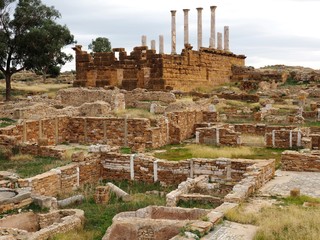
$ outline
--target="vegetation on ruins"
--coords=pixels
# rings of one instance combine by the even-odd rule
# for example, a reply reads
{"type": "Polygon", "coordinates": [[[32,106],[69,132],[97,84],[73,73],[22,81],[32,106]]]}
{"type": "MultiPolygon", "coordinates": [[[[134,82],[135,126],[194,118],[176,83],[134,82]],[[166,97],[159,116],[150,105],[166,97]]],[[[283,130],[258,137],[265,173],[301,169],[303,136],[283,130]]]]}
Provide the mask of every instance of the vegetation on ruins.
{"type": "Polygon", "coordinates": [[[56,158],[48,157],[40,157],[28,155],[20,154],[16,154],[12,155],[12,153],[4,148],[0,148],[0,162],[1,170],[14,172],[23,178],[30,177],[43,173],[51,169],[65,165],[71,162],[69,161],[61,160],[56,158]]]}
{"type": "Polygon", "coordinates": [[[25,69],[31,69],[42,72],[45,76],[49,69],[57,65],[62,65],[71,60],[72,56],[62,52],[62,48],[67,45],[74,43],[74,38],[67,27],[56,23],[56,20],[61,17],[60,13],[53,7],[49,7],[45,5],[39,0],[0,0],[0,70],[5,77],[6,87],[6,100],[10,100],[11,94],[11,77],[12,75],[25,69]]]}
{"type": "Polygon", "coordinates": [[[108,204],[96,204],[93,197],[96,185],[87,184],[78,191],[86,197],[83,203],[79,205],[70,207],[81,209],[85,211],[85,216],[86,220],[84,229],[79,231],[71,231],[67,233],[59,234],[52,238],[53,240],[86,239],[98,240],[102,238],[106,230],[112,223],[112,219],[117,213],[128,211],[134,211],[152,205],[165,206],[165,198],[158,195],[148,195],[144,193],[147,191],[163,191],[168,192],[172,190],[172,188],[166,188],[157,183],[150,184],[136,181],[123,181],[117,182],[111,181],[116,185],[131,195],[132,201],[128,202],[124,202],[114,196],[112,196],[108,204]]]}
{"type": "Polygon", "coordinates": [[[252,224],[260,226],[255,236],[254,240],[265,240],[288,239],[318,239],[320,235],[320,221],[319,217],[320,211],[319,207],[304,207],[301,205],[305,202],[319,202],[320,199],[304,196],[299,196],[295,197],[291,197],[280,199],[281,203],[277,206],[266,207],[261,209],[258,213],[249,213],[245,211],[245,207],[243,205],[226,213],[225,217],[228,220],[245,224],[252,224]]]}
{"type": "Polygon", "coordinates": [[[183,160],[191,158],[217,158],[221,157],[230,158],[235,158],[258,159],[276,159],[276,167],[280,167],[281,154],[284,149],[280,149],[256,147],[243,146],[239,147],[233,147],[223,146],[219,147],[206,145],[192,144],[188,144],[186,145],[168,145],[161,148],[161,151],[155,151],[154,156],[158,158],[163,159],[175,161],[183,160]]]}
{"type": "Polygon", "coordinates": [[[104,37],[97,37],[94,41],[92,38],[92,42],[89,44],[88,48],[90,49],[94,52],[111,52],[112,50],[111,44],[108,38],[104,37]]]}

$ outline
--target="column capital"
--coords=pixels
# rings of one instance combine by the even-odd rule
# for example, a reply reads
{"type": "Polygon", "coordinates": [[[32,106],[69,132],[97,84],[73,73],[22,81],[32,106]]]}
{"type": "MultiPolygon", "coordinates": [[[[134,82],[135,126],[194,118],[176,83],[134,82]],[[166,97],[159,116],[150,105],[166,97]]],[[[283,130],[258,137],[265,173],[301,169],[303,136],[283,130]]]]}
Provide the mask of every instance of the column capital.
{"type": "Polygon", "coordinates": [[[214,10],[218,7],[216,6],[210,6],[211,11],[212,10],[214,10]]]}
{"type": "Polygon", "coordinates": [[[176,11],[176,10],[172,10],[170,11],[173,17],[174,15],[175,17],[176,11]]]}
{"type": "Polygon", "coordinates": [[[201,7],[197,7],[199,8],[195,8],[199,11],[203,10],[203,8],[201,7]]]}
{"type": "Polygon", "coordinates": [[[189,12],[191,10],[189,9],[183,9],[183,12],[189,12]]]}

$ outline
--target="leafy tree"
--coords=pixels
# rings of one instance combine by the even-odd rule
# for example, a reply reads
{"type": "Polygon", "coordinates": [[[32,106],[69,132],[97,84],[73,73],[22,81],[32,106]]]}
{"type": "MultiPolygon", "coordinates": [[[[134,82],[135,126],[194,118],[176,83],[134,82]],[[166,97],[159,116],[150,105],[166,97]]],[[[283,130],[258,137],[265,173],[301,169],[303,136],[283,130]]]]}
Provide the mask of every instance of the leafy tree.
{"type": "Polygon", "coordinates": [[[0,0],[0,71],[5,75],[6,85],[6,100],[10,100],[11,92],[11,75],[25,69],[30,69],[40,71],[45,75],[49,68],[58,65],[62,65],[71,60],[72,56],[68,55],[61,51],[64,46],[74,43],[74,38],[66,26],[59,25],[55,21],[62,16],[54,7],[49,7],[45,5],[39,0],[19,0],[14,8],[14,4],[17,0],[0,0]],[[12,14],[11,6],[15,10],[12,14]]]}
{"type": "Polygon", "coordinates": [[[108,38],[102,37],[98,37],[89,44],[88,48],[92,50],[94,52],[111,52],[112,48],[111,49],[111,44],[108,38]]]}

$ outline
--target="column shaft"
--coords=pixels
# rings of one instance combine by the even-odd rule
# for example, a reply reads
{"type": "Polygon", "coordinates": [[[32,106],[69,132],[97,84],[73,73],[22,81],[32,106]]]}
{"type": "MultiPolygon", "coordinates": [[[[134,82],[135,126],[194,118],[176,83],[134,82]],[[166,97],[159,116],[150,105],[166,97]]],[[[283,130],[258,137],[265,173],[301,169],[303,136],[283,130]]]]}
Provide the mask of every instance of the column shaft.
{"type": "Polygon", "coordinates": [[[218,32],[217,35],[218,42],[217,45],[217,49],[219,50],[223,50],[222,43],[222,33],[218,32]]]}
{"type": "Polygon", "coordinates": [[[141,40],[141,45],[143,46],[147,46],[147,36],[146,35],[142,35],[141,40]]]}
{"type": "Polygon", "coordinates": [[[217,7],[216,6],[212,6],[210,7],[211,11],[211,24],[210,39],[210,43],[209,47],[211,48],[215,48],[216,44],[215,37],[216,33],[215,26],[215,11],[217,7]]]}
{"type": "Polygon", "coordinates": [[[151,50],[156,50],[156,41],[155,40],[151,40],[151,50]]]}
{"type": "Polygon", "coordinates": [[[224,29],[224,50],[226,51],[230,51],[229,44],[229,26],[225,26],[224,29]]]}
{"type": "Polygon", "coordinates": [[[189,44],[189,19],[188,12],[189,14],[189,9],[183,9],[184,13],[184,44],[189,44]]]}
{"type": "Polygon", "coordinates": [[[198,29],[197,34],[198,32],[197,36],[198,34],[197,38],[198,36],[198,49],[199,51],[202,46],[202,12],[203,8],[197,8],[198,14],[198,29]]]}
{"type": "Polygon", "coordinates": [[[164,36],[163,35],[159,35],[159,54],[164,54],[164,36]]]}
{"type": "Polygon", "coordinates": [[[171,10],[171,39],[171,54],[176,54],[176,16],[175,18],[176,14],[176,10],[171,10]]]}

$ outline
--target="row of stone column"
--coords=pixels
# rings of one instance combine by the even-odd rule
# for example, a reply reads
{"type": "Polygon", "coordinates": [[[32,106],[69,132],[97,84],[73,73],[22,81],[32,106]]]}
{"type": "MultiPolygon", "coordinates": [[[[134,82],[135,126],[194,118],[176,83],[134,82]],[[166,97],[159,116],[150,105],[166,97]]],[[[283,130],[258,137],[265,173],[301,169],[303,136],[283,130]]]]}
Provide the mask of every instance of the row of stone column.
{"type": "MultiPolygon", "coordinates": [[[[215,48],[216,46],[216,41],[215,14],[216,6],[212,6],[210,7],[211,11],[211,23],[209,45],[210,48],[215,48]]],[[[171,10],[171,44],[172,42],[171,52],[172,54],[176,54],[176,10],[171,10]]],[[[202,12],[203,8],[197,8],[197,23],[198,21],[197,27],[198,25],[197,36],[198,50],[203,46],[202,41],[202,12]]],[[[189,13],[190,9],[183,9],[184,15],[184,44],[189,44],[189,13]]],[[[229,46],[229,27],[225,25],[224,30],[224,50],[226,51],[230,51],[229,46]]],[[[218,50],[222,50],[222,33],[218,32],[217,35],[218,42],[217,47],[218,50]]]]}
{"type": "MultiPolygon", "coordinates": [[[[210,31],[209,48],[216,48],[219,50],[230,51],[229,46],[229,27],[224,25],[224,49],[222,46],[222,33],[220,32],[217,33],[217,48],[216,45],[216,35],[215,18],[215,14],[216,6],[211,6],[211,24],[210,31]]],[[[171,10],[171,53],[176,55],[176,10],[171,10]]],[[[196,8],[198,14],[197,23],[198,21],[197,35],[198,51],[203,46],[202,41],[202,12],[203,8],[196,8]]],[[[189,13],[190,9],[183,9],[184,15],[184,45],[189,44],[189,13]]],[[[163,35],[159,35],[159,53],[162,54],[164,53],[164,39],[163,35]]],[[[147,38],[144,34],[142,37],[142,46],[147,46],[147,38]]],[[[151,40],[151,49],[154,50],[156,49],[156,44],[155,40],[151,40]]]]}

